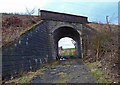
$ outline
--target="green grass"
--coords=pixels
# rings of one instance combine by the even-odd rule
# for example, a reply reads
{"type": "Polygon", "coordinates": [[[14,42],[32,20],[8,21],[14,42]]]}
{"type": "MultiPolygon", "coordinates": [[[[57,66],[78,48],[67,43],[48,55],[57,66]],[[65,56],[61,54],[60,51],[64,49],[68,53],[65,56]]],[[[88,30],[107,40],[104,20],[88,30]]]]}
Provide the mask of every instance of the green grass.
{"type": "Polygon", "coordinates": [[[99,68],[96,66],[98,62],[93,62],[95,63],[85,63],[86,66],[90,69],[91,69],[91,72],[92,76],[96,78],[99,84],[100,83],[111,83],[112,80],[111,80],[110,76],[107,75],[105,71],[101,68],[99,68]]]}
{"type": "Polygon", "coordinates": [[[67,49],[63,49],[66,50],[74,50],[76,48],[65,48],[67,49]]]}
{"type": "Polygon", "coordinates": [[[67,52],[65,52],[63,53],[59,54],[62,56],[67,56],[67,52]]]}
{"type": "Polygon", "coordinates": [[[66,52],[59,54],[62,56],[73,56],[73,53],[71,52],[68,53],[66,52]]]}
{"type": "Polygon", "coordinates": [[[62,56],[73,56],[74,55],[72,51],[73,50],[76,48],[68,48],[63,50],[65,50],[65,52],[60,54],[62,56]],[[69,50],[69,52],[66,51],[69,50]]]}

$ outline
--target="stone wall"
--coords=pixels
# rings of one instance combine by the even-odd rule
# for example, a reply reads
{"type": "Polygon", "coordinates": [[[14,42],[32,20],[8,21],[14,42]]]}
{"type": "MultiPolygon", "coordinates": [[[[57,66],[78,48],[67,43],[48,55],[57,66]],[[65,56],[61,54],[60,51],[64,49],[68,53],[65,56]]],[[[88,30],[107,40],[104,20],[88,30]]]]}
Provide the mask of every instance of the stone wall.
{"type": "Polygon", "coordinates": [[[51,55],[49,41],[48,31],[46,26],[47,22],[45,21],[42,22],[38,25],[36,26],[32,29],[28,31],[19,37],[20,38],[15,40],[15,41],[8,44],[2,47],[2,75],[4,80],[4,77],[9,77],[9,78],[14,75],[18,73],[20,74],[21,73],[27,71],[34,70],[38,68],[44,63],[51,59],[52,58],[51,55]]]}

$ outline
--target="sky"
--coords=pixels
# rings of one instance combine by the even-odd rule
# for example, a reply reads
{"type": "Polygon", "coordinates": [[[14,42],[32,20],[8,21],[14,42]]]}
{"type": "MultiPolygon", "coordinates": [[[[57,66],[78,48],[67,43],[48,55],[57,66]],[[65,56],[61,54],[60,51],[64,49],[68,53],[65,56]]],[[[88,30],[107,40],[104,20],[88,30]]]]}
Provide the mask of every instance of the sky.
{"type": "MultiPolygon", "coordinates": [[[[108,18],[110,23],[113,24],[118,24],[118,3],[120,0],[0,0],[0,13],[25,13],[26,11],[26,7],[29,10],[35,9],[36,10],[34,15],[37,15],[38,13],[38,9],[52,11],[64,13],[77,15],[84,16],[88,17],[88,21],[91,22],[106,23],[106,16],[110,16],[108,18]]],[[[68,40],[63,40],[63,42],[68,41],[70,42],[69,38],[68,40]]]]}
{"type": "Polygon", "coordinates": [[[58,47],[61,47],[62,45],[63,49],[68,48],[75,48],[75,47],[71,41],[74,39],[67,37],[63,37],[65,38],[60,39],[58,43],[58,47]]]}
{"type": "Polygon", "coordinates": [[[31,10],[35,8],[36,9],[36,13],[35,13],[37,16],[38,12],[37,14],[37,9],[40,8],[42,10],[46,10],[58,12],[72,14],[77,15],[84,16],[88,17],[88,21],[93,22],[107,23],[106,22],[106,18],[104,17],[109,16],[109,22],[112,24],[117,24],[118,22],[118,3],[120,0],[0,0],[0,13],[6,12],[9,13],[14,12],[25,13],[26,11],[26,7],[29,10],[31,10]]]}

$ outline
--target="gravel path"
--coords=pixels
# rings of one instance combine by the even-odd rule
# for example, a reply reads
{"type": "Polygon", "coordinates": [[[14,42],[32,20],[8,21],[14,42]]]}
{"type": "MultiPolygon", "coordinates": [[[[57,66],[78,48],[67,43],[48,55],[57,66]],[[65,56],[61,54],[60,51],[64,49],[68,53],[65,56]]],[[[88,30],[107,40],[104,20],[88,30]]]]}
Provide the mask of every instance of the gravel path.
{"type": "Polygon", "coordinates": [[[44,75],[38,75],[34,77],[31,81],[31,83],[97,83],[97,80],[92,77],[90,73],[90,71],[81,61],[77,59],[73,59],[73,60],[60,61],[60,64],[56,66],[52,67],[47,67],[44,71],[44,75]]]}

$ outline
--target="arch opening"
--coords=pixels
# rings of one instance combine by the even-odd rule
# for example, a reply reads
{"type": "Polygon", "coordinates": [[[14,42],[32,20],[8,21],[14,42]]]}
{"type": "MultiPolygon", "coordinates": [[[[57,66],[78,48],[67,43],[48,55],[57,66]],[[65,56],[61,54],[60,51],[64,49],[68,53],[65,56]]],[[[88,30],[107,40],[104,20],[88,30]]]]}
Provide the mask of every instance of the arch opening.
{"type": "Polygon", "coordinates": [[[54,52],[53,53],[56,58],[59,57],[59,53],[58,44],[59,40],[65,37],[68,37],[73,39],[76,43],[76,56],[81,57],[81,51],[80,47],[81,49],[80,44],[80,35],[78,31],[74,28],[66,26],[62,26],[64,27],[60,27],[54,30],[53,33],[53,47],[54,51],[53,49],[54,52]]]}
{"type": "Polygon", "coordinates": [[[68,57],[72,56],[76,56],[76,40],[75,42],[72,38],[66,37],[62,38],[58,41],[58,52],[59,50],[58,54],[59,52],[59,56],[68,56],[68,57]]]}

